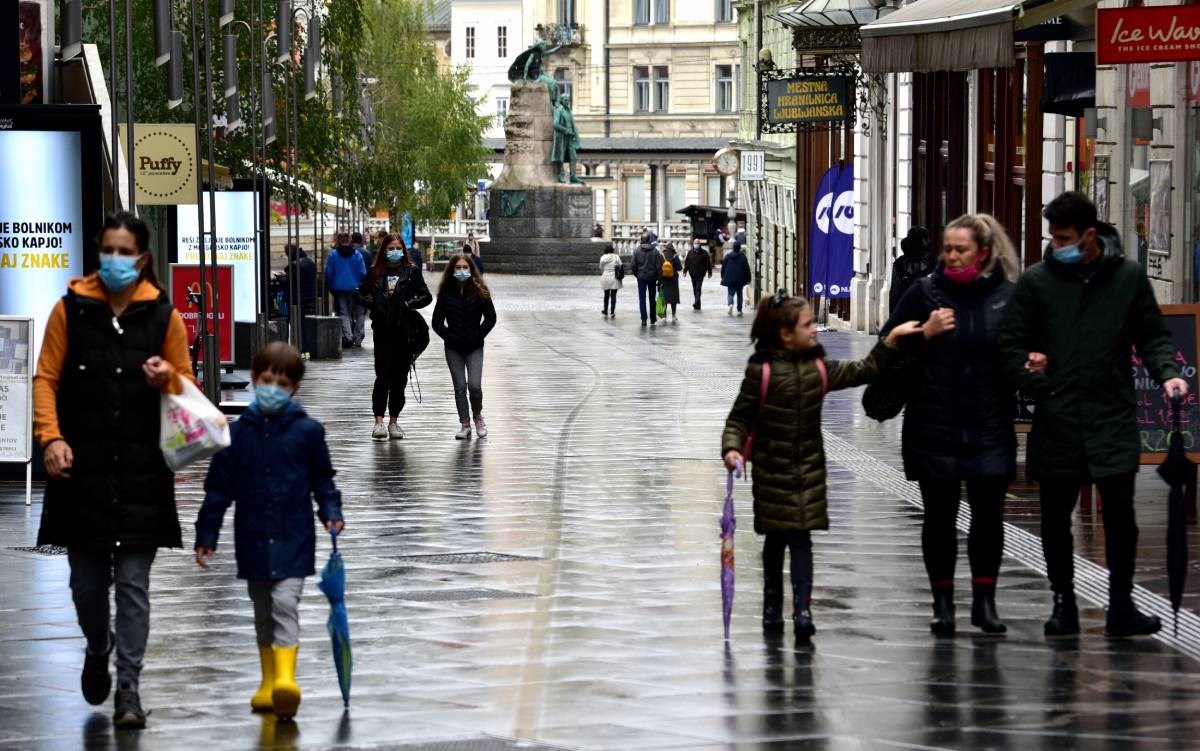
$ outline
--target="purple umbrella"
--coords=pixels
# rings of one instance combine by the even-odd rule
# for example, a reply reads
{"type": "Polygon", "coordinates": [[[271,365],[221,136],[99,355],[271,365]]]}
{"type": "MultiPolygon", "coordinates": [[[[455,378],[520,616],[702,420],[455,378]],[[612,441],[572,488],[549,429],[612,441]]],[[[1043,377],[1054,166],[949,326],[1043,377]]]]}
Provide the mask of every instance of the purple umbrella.
{"type": "Polygon", "coordinates": [[[721,522],[721,580],[724,627],[724,639],[729,640],[731,615],[735,588],[734,536],[736,529],[736,521],[734,507],[734,476],[742,477],[744,471],[742,463],[738,462],[736,469],[727,474],[727,490],[721,522]]]}

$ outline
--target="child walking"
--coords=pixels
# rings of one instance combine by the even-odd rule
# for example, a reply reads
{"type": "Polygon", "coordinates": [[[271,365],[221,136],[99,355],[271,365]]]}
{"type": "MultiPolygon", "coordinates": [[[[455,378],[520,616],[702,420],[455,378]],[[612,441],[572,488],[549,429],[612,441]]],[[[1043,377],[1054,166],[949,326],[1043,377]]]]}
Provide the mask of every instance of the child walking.
{"type": "Polygon", "coordinates": [[[299,601],[305,577],[315,574],[315,538],[312,503],[315,497],[318,518],[331,533],[343,529],[341,497],[333,481],[334,474],[322,424],[310,418],[292,398],[299,388],[306,368],[299,352],[282,342],[273,342],[257,353],[251,365],[256,400],[231,427],[231,445],[213,457],[205,484],[206,495],[196,522],[195,558],[204,569],[214,555],[226,508],[235,501],[235,552],[238,578],[246,579],[253,610],[263,680],[250,701],[253,711],[273,711],[281,720],[295,716],[302,696],[294,678],[299,636],[299,601]]]}
{"type": "Polygon", "coordinates": [[[764,595],[762,624],[764,631],[777,632],[783,629],[783,567],[785,547],[790,550],[794,629],[797,640],[807,640],[816,632],[810,609],[813,574],[811,531],[828,529],[825,458],[820,426],[824,392],[858,386],[873,380],[890,359],[899,339],[920,330],[917,321],[898,325],[864,359],[857,361],[827,361],[818,341],[813,310],[806,300],[780,290],[775,296],[761,300],[750,332],[757,351],[750,359],[740,391],[728,417],[722,439],[722,456],[730,472],[744,459],[742,452],[747,436],[753,433],[754,532],[765,536],[762,555],[764,571],[764,595]]]}

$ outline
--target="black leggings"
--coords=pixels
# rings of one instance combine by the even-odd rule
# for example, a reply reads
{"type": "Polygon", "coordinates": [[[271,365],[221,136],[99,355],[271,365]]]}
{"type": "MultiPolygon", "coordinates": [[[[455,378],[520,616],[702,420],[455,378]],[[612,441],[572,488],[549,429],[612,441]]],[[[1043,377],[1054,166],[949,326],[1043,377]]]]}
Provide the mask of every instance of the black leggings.
{"type": "MultiPolygon", "coordinates": [[[[1124,606],[1130,602],[1139,532],[1133,504],[1135,473],[1093,480],[1103,502],[1103,521],[1105,536],[1106,558],[1109,570],[1109,591],[1110,605],[1124,606]]],[[[1073,592],[1074,563],[1073,554],[1072,515],[1082,486],[1088,480],[1041,480],[1040,485],[1041,527],[1043,549],[1049,579],[1054,592],[1064,594],[1073,592]]]]}
{"type": "Polygon", "coordinates": [[[403,332],[398,333],[385,333],[377,330],[374,342],[375,381],[372,393],[373,416],[383,417],[386,409],[391,418],[397,418],[405,407],[406,394],[411,358],[403,332]]]}
{"type": "Polygon", "coordinates": [[[615,310],[618,290],[603,290],[604,294],[604,311],[615,313],[615,310]]]}
{"type": "MultiPolygon", "coordinates": [[[[924,505],[922,544],[925,564],[931,585],[936,588],[953,586],[958,548],[956,522],[961,496],[961,481],[924,480],[919,483],[924,505]]],[[[1009,484],[1007,478],[982,478],[966,482],[968,502],[971,509],[971,522],[968,538],[968,553],[974,585],[994,586],[999,572],[1004,540],[1003,513],[1005,497],[1009,484]]]]}
{"type": "Polygon", "coordinates": [[[790,549],[791,561],[791,580],[795,610],[804,610],[810,607],[813,578],[813,567],[812,544],[810,532],[805,530],[766,533],[763,546],[762,556],[764,571],[764,590],[782,595],[782,577],[785,548],[790,549]]]}

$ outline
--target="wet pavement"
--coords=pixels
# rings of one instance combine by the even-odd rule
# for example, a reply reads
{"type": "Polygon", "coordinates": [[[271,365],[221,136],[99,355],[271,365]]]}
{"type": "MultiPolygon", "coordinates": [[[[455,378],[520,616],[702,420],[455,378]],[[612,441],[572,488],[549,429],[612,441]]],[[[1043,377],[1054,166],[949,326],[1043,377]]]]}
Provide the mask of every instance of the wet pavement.
{"type": "MultiPolygon", "coordinates": [[[[726,316],[721,288],[709,284],[704,312],[681,309],[679,324],[640,329],[634,292],[627,284],[615,322],[602,318],[596,279],[493,278],[501,321],[487,348],[484,386],[489,438],[456,443],[453,399],[437,339],[419,362],[421,404],[411,400],[403,416],[404,442],[370,442],[371,351],[351,351],[342,362],[312,362],[300,399],[327,427],[348,524],[340,544],[347,559],[355,664],[352,708],[343,713],[324,628],[325,601],[310,580],[303,603],[299,678],[305,697],[295,724],[252,716],[247,702],[258,681],[251,611],[226,538],[212,569],[200,572],[188,551],[161,551],[152,578],[152,628],[141,697],[152,713],[146,732],[113,732],[109,706],[92,709],[78,693],[82,648],[67,587],[66,557],[14,549],[33,544],[40,506],[25,510],[20,487],[0,484],[0,748],[348,748],[497,751],[512,749],[1057,749],[1194,749],[1200,728],[1200,619],[1186,611],[1177,637],[1114,642],[1103,638],[1103,569],[1081,560],[1084,633],[1079,639],[1045,640],[1040,631],[1050,601],[1036,544],[1036,506],[1023,485],[1012,505],[998,602],[1010,631],[1005,638],[982,637],[970,627],[965,550],[960,557],[957,638],[933,639],[919,544],[919,496],[898,470],[898,422],[879,426],[860,414],[857,392],[833,393],[825,406],[832,531],[815,539],[814,646],[763,636],[758,625],[761,579],[747,484],[738,484],[738,586],[731,641],[722,642],[717,528],[724,488],[718,437],[748,354],[749,319],[726,316]]],[[[1146,472],[1141,487],[1143,606],[1164,613],[1160,550],[1165,489],[1146,472]]],[[[201,492],[202,468],[179,475],[180,511],[188,540],[201,492]]],[[[1102,564],[1099,518],[1081,514],[1077,521],[1079,553],[1102,564]]],[[[872,344],[868,337],[825,333],[822,340],[833,357],[861,356],[872,344]]]]}

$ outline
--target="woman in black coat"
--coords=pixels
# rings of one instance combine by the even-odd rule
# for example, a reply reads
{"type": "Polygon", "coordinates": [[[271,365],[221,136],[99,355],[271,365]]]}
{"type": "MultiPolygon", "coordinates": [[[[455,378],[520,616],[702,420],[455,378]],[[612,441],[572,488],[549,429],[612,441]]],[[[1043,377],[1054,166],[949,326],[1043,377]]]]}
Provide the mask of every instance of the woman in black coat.
{"type": "Polygon", "coordinates": [[[412,363],[428,344],[428,327],[417,310],[431,304],[432,298],[419,268],[414,263],[400,236],[392,234],[384,237],[374,263],[359,289],[359,301],[367,309],[371,320],[374,344],[375,380],[372,396],[374,422],[372,440],[382,441],[403,439],[404,434],[398,423],[398,418],[405,405],[405,393],[412,363]],[[384,426],[385,409],[389,416],[388,425],[384,426]]]}
{"type": "Polygon", "coordinates": [[[471,435],[471,417],[473,413],[477,437],[484,438],[489,434],[482,415],[482,377],[484,341],[496,324],[497,318],[491,292],[466,253],[453,256],[448,262],[440,284],[432,321],[433,330],[444,340],[446,360],[451,374],[460,426],[455,439],[469,439],[471,435]]]}
{"type": "Polygon", "coordinates": [[[908,479],[919,483],[924,505],[922,548],[934,598],[932,632],[942,636],[955,632],[953,588],[957,549],[956,519],[964,482],[972,514],[968,543],[973,587],[972,624],[991,634],[1006,632],[996,613],[994,595],[1003,547],[1003,506],[1008,486],[1015,474],[1015,438],[1012,426],[1013,389],[1001,376],[997,341],[1018,268],[1017,256],[1001,225],[991,215],[979,214],[957,218],[946,228],[940,262],[932,275],[921,279],[903,295],[882,334],[904,320],[925,320],[923,341],[914,348],[915,365],[905,371],[906,401],[902,438],[903,461],[908,479]]]}

